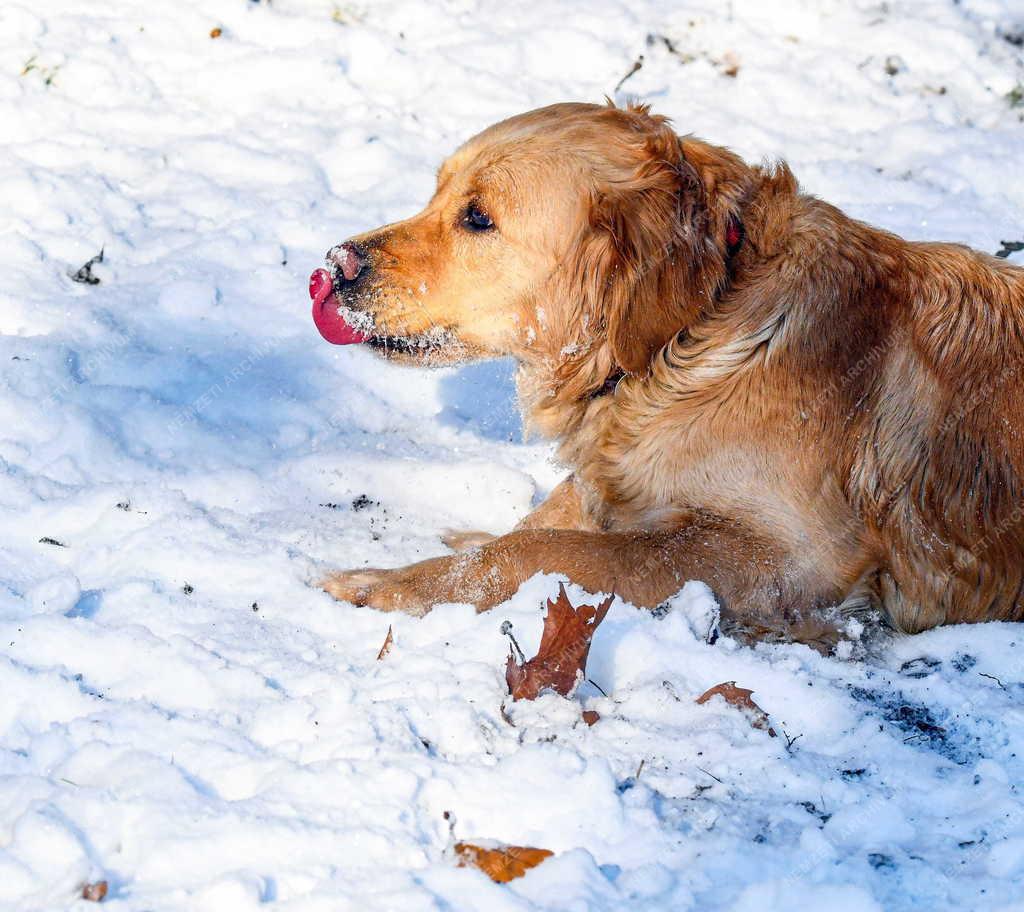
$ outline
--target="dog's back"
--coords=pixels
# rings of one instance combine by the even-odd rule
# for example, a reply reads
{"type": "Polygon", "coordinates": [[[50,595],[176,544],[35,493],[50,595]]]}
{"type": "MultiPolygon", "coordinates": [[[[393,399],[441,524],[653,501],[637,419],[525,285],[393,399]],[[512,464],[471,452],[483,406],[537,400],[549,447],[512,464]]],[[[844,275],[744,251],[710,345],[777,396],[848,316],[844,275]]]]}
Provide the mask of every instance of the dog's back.
{"type": "Polygon", "coordinates": [[[889,616],[898,628],[912,632],[943,624],[1024,617],[1024,399],[1019,391],[1024,364],[1024,270],[956,245],[900,243],[897,269],[889,275],[879,303],[892,309],[885,354],[866,389],[866,399],[848,437],[851,455],[850,496],[881,550],[878,588],[889,616]]]}

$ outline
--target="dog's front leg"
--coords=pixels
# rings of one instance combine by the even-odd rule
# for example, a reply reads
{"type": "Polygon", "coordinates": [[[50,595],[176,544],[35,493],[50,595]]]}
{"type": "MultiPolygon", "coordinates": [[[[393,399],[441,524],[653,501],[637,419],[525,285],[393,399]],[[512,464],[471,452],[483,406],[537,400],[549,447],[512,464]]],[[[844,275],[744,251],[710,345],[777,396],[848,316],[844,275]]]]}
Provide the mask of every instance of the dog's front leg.
{"type": "MultiPolygon", "coordinates": [[[[597,526],[586,512],[575,475],[570,475],[557,485],[546,499],[516,525],[515,530],[534,529],[564,529],[597,530],[597,526]]],[[[443,542],[455,551],[466,551],[493,541],[498,537],[486,532],[450,530],[441,536],[443,542]]]]}
{"type": "Polygon", "coordinates": [[[539,529],[563,529],[597,531],[598,526],[586,511],[579,483],[574,475],[569,475],[555,487],[543,502],[516,525],[516,530],[539,529]]]}
{"type": "Polygon", "coordinates": [[[707,581],[729,612],[765,617],[779,614],[803,594],[798,581],[788,578],[783,563],[768,547],[736,526],[699,520],[686,528],[667,532],[594,532],[558,529],[519,530],[461,554],[436,558],[394,570],[363,570],[335,574],[320,582],[323,588],[338,599],[383,610],[423,615],[439,602],[469,602],[484,611],[511,597],[523,582],[537,572],[562,573],[591,592],[614,592],[638,606],[654,607],[676,592],[689,578],[707,581]]]}

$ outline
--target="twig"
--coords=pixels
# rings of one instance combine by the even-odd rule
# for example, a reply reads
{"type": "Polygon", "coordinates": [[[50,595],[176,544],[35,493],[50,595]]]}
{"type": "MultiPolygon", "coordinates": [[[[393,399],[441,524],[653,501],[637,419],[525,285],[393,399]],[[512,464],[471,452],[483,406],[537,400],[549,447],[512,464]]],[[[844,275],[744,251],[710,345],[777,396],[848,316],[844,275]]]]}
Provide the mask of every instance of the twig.
{"type": "Polygon", "coordinates": [[[501,717],[505,723],[514,728],[517,727],[514,721],[509,715],[507,711],[505,702],[503,701],[500,708],[500,713],[501,717]]]}
{"type": "Polygon", "coordinates": [[[510,650],[512,646],[518,655],[519,663],[521,664],[525,663],[525,656],[514,636],[511,631],[513,627],[511,620],[504,620],[501,626],[501,633],[509,638],[511,645],[510,650]]]}
{"type": "Polygon", "coordinates": [[[996,682],[1000,688],[1005,690],[1007,689],[1001,680],[997,677],[993,675],[981,672],[978,672],[979,675],[983,677],[988,678],[996,682]]]}
{"type": "Polygon", "coordinates": [[[619,92],[623,84],[642,68],[644,59],[644,55],[641,54],[633,64],[632,68],[626,73],[615,87],[612,94],[619,92]]]}
{"type": "Polygon", "coordinates": [[[704,773],[716,781],[724,784],[722,780],[718,777],[712,774],[706,770],[700,767],[697,767],[698,770],[704,773]]]}

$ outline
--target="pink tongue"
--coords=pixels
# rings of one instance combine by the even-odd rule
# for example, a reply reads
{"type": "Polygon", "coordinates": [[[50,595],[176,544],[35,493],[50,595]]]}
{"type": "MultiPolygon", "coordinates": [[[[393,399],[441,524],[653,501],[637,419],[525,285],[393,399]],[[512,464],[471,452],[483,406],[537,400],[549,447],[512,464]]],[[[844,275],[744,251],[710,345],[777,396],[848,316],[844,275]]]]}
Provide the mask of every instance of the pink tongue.
{"type": "Polygon", "coordinates": [[[324,269],[317,269],[311,274],[309,282],[309,292],[313,303],[312,314],[315,325],[324,339],[333,344],[344,345],[366,342],[369,336],[349,325],[339,313],[336,299],[333,294],[333,283],[329,272],[324,269]]]}

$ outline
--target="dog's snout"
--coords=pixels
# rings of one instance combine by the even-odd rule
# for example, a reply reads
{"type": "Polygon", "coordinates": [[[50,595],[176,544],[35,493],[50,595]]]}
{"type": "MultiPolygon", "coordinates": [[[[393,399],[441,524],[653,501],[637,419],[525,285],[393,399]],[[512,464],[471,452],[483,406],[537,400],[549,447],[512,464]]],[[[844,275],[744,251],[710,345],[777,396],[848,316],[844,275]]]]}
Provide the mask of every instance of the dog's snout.
{"type": "Polygon", "coordinates": [[[347,282],[353,282],[362,274],[366,272],[369,266],[368,260],[364,251],[355,243],[347,241],[333,248],[327,255],[328,261],[347,282]]]}

